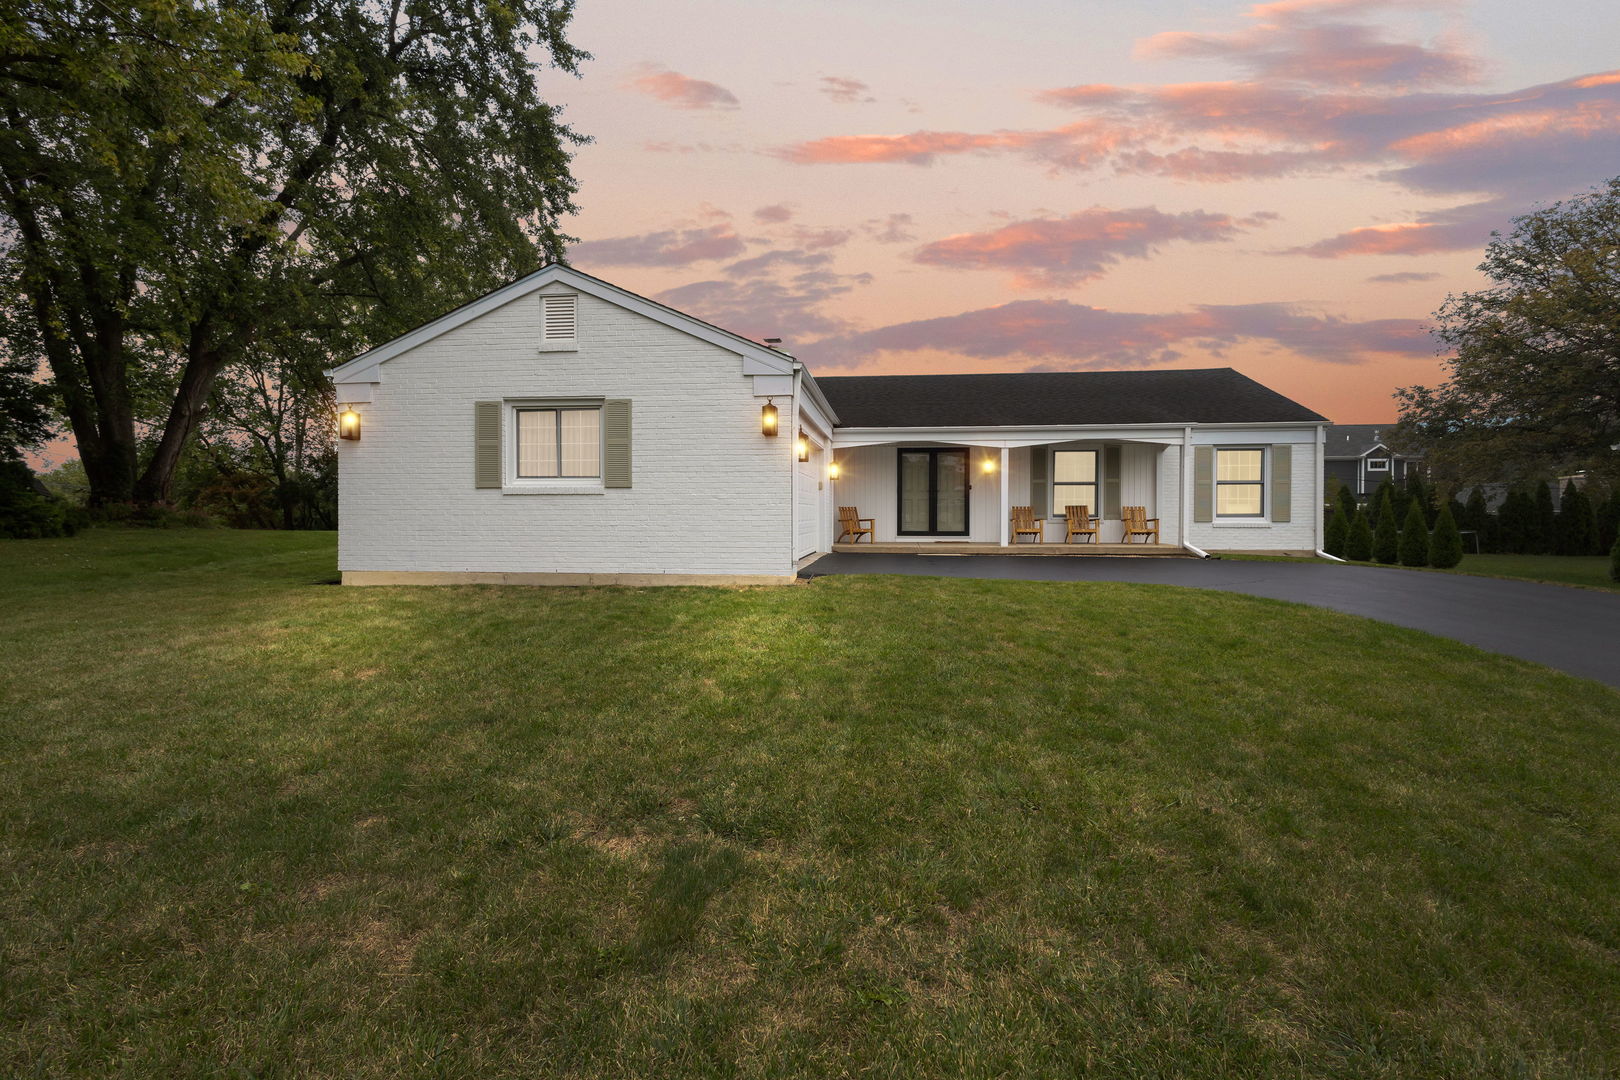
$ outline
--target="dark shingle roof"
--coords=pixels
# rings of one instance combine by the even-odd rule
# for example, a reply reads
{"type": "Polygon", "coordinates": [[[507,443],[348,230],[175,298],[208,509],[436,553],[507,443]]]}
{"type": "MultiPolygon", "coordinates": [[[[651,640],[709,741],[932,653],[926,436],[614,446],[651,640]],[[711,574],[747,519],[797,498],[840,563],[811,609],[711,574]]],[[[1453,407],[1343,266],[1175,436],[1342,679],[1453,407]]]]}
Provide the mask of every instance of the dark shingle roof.
{"type": "Polygon", "coordinates": [[[1191,370],[825,377],[815,380],[845,427],[944,427],[1220,423],[1321,422],[1326,418],[1229,368],[1191,370]]]}
{"type": "Polygon", "coordinates": [[[1332,425],[1325,432],[1324,458],[1357,458],[1379,443],[1378,434],[1385,425],[1332,425]]]}

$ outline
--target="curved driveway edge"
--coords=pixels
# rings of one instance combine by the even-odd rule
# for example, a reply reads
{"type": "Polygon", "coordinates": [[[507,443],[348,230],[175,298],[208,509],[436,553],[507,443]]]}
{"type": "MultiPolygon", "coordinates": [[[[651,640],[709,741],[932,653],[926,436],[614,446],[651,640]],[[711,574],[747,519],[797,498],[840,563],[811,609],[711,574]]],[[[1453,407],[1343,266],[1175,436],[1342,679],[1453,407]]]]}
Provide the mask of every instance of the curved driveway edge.
{"type": "Polygon", "coordinates": [[[1421,630],[1595,680],[1620,690],[1620,594],[1520,581],[1335,564],[1147,558],[1084,558],[968,555],[834,554],[824,556],[799,573],[806,578],[837,574],[900,574],[949,577],[1049,581],[1100,581],[1170,585],[1240,593],[1327,608],[1421,630]]]}

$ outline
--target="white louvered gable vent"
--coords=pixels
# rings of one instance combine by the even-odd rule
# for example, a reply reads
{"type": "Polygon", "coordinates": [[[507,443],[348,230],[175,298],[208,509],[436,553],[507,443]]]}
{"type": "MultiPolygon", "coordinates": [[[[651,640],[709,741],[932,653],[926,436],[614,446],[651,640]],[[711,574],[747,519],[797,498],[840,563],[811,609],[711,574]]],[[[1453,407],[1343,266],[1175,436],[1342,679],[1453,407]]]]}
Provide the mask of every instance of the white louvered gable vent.
{"type": "Polygon", "coordinates": [[[572,294],[547,294],[541,296],[541,312],[542,330],[540,346],[541,351],[577,350],[577,296],[572,294]]]}

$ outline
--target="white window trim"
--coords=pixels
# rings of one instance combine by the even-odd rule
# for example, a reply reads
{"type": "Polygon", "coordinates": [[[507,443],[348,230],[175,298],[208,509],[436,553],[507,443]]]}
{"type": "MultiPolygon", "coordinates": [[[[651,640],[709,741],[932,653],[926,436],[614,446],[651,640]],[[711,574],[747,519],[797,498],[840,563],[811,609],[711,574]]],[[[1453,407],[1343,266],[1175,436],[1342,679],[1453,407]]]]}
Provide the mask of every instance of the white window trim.
{"type": "Polygon", "coordinates": [[[1060,447],[1047,447],[1049,480],[1048,516],[1060,522],[1065,518],[1059,507],[1058,495],[1060,487],[1077,487],[1090,486],[1093,490],[1093,502],[1087,506],[1093,519],[1103,520],[1101,502],[1103,487],[1103,454],[1100,447],[1060,447]],[[1091,453],[1094,459],[1093,470],[1094,479],[1088,485],[1082,482],[1061,482],[1056,479],[1056,458],[1059,453],[1091,453]]]}
{"type": "Polygon", "coordinates": [[[502,495],[590,495],[605,494],[603,467],[605,460],[605,427],[599,422],[598,474],[592,477],[518,477],[518,412],[545,409],[602,409],[605,398],[578,398],[508,399],[503,402],[502,426],[503,462],[502,495]]]}
{"type": "MultiPolygon", "coordinates": [[[[1224,527],[1265,527],[1270,525],[1269,510],[1270,482],[1269,474],[1270,452],[1268,447],[1263,445],[1222,445],[1216,447],[1213,465],[1212,524],[1224,527]],[[1260,513],[1256,515],[1223,515],[1219,512],[1220,498],[1220,454],[1224,451],[1259,451],[1261,455],[1260,476],[1260,513]]],[[[1228,485],[1241,483],[1245,486],[1253,485],[1251,481],[1236,482],[1228,481],[1228,485]]]]}
{"type": "Polygon", "coordinates": [[[1367,461],[1367,471],[1372,472],[1388,472],[1392,471],[1392,462],[1390,458],[1369,458],[1367,461]]]}

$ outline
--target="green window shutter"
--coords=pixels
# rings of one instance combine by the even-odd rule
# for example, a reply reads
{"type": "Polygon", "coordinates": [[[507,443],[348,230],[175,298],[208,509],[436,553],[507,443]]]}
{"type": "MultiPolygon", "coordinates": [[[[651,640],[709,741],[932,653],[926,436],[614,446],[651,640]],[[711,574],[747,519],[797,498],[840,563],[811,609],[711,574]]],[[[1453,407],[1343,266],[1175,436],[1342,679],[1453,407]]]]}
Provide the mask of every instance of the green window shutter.
{"type": "Polygon", "coordinates": [[[631,402],[627,400],[606,400],[603,405],[604,457],[603,479],[605,488],[630,488],[632,472],[631,431],[631,402]]]}
{"type": "Polygon", "coordinates": [[[1275,444],[1270,447],[1271,522],[1290,522],[1291,516],[1292,446],[1287,444],[1275,444]]]}
{"type": "Polygon", "coordinates": [[[1105,446],[1103,452],[1102,500],[1103,506],[1102,518],[1110,520],[1121,519],[1121,474],[1122,449],[1118,444],[1105,446]]]}
{"type": "Polygon", "coordinates": [[[1051,458],[1050,448],[1046,446],[1032,446],[1030,450],[1030,502],[1033,508],[1033,517],[1042,518],[1047,517],[1049,506],[1048,501],[1050,492],[1049,469],[1051,458]]]}
{"type": "Polygon", "coordinates": [[[498,401],[481,401],[475,403],[475,485],[479,489],[499,489],[502,485],[501,421],[502,403],[498,401]]]}
{"type": "Polygon", "coordinates": [[[1212,522],[1214,505],[1214,470],[1215,450],[1214,446],[1195,446],[1193,457],[1193,520],[1199,522],[1212,522]]]}

